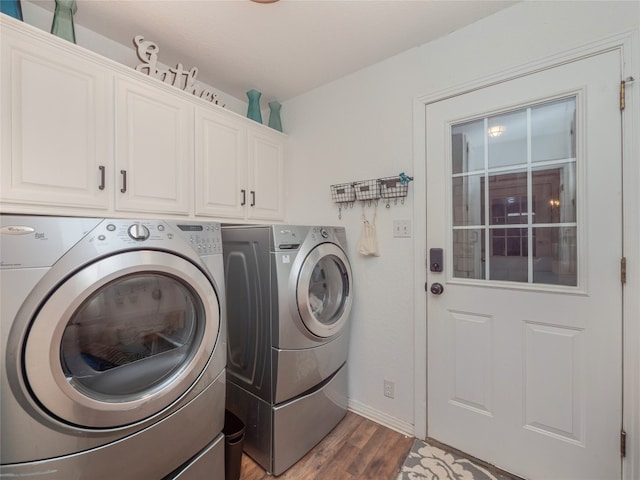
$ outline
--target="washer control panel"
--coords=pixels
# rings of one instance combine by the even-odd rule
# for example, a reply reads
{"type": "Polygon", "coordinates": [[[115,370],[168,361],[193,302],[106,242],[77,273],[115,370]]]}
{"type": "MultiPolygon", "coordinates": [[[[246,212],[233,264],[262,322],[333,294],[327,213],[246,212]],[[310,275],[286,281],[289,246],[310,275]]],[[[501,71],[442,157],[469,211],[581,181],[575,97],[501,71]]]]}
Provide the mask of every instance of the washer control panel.
{"type": "Polygon", "coordinates": [[[107,219],[91,233],[92,237],[89,241],[96,247],[113,247],[118,243],[131,246],[171,247],[175,238],[180,237],[190,245],[199,255],[222,254],[222,244],[220,224],[215,222],[190,222],[178,221],[144,220],[136,221],[121,219],[107,219]]]}
{"type": "Polygon", "coordinates": [[[208,223],[175,223],[175,227],[181,232],[183,236],[195,249],[200,254],[222,254],[222,242],[220,225],[217,223],[210,222],[208,223]]]}

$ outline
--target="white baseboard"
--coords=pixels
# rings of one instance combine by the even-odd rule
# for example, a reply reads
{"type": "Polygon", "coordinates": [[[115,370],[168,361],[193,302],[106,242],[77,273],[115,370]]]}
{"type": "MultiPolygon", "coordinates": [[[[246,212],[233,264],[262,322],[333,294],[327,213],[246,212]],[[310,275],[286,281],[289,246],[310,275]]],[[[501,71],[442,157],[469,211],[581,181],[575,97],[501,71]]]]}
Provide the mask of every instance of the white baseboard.
{"type": "Polygon", "coordinates": [[[406,422],[375,409],[369,406],[352,399],[348,399],[348,410],[359,415],[407,436],[414,437],[414,425],[406,422]]]}

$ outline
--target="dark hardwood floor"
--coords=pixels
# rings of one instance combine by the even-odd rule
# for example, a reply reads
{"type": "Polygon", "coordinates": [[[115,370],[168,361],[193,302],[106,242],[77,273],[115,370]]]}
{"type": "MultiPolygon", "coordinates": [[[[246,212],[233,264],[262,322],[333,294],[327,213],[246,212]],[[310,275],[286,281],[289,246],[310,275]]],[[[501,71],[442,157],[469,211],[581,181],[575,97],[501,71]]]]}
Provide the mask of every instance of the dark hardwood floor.
{"type": "MultiPolygon", "coordinates": [[[[283,480],[394,480],[412,445],[414,439],[380,425],[349,411],[342,422],[310,452],[292,467],[277,478],[283,480]]],[[[260,480],[273,479],[274,477],[267,475],[263,469],[245,454],[242,460],[242,468],[240,480],[260,480]]]]}

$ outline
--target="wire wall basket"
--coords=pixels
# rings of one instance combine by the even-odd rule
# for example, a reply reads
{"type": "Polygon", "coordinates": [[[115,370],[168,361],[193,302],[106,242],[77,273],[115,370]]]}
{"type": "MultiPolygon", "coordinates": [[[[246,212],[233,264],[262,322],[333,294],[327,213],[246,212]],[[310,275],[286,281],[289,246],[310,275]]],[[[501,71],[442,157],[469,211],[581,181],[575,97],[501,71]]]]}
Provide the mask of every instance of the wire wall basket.
{"type": "Polygon", "coordinates": [[[342,184],[331,185],[331,193],[333,202],[338,203],[352,203],[356,200],[356,195],[355,190],[353,184],[349,183],[344,183],[342,184]]]}
{"type": "Polygon", "coordinates": [[[390,207],[389,199],[395,199],[396,201],[400,198],[402,203],[404,203],[404,199],[408,194],[408,185],[410,180],[404,180],[403,177],[396,176],[394,177],[388,177],[379,179],[380,185],[380,196],[385,199],[387,199],[387,207],[390,207]]]}
{"type": "Polygon", "coordinates": [[[365,180],[348,183],[335,184],[330,186],[332,199],[333,202],[338,204],[339,208],[339,218],[341,219],[341,213],[344,206],[352,207],[356,200],[377,204],[380,198],[386,199],[386,208],[390,208],[390,200],[394,199],[396,205],[399,199],[404,205],[404,199],[408,194],[408,190],[409,182],[413,180],[413,177],[407,176],[403,172],[396,176],[387,177],[376,179],[365,180]]]}
{"type": "Polygon", "coordinates": [[[369,201],[376,200],[380,198],[380,185],[378,179],[374,179],[372,180],[367,180],[361,181],[354,183],[355,192],[357,200],[369,201]]]}

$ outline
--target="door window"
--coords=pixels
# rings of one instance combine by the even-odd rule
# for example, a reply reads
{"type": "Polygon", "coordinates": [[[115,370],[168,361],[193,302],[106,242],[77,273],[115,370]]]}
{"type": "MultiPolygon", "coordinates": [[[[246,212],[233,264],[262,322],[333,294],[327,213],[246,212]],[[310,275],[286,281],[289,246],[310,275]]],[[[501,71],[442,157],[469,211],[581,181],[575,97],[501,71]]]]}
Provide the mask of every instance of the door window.
{"type": "Polygon", "coordinates": [[[340,317],[345,307],[345,303],[349,293],[348,288],[349,284],[347,271],[341,260],[333,255],[329,255],[321,258],[316,264],[312,271],[309,283],[309,303],[310,309],[315,318],[321,323],[325,325],[330,325],[336,322],[340,317]]]}
{"type": "Polygon", "coordinates": [[[575,138],[576,98],[570,97],[455,125],[451,129],[452,161],[451,165],[453,277],[462,278],[576,286],[578,275],[577,255],[576,156],[575,138]]]}
{"type": "Polygon", "coordinates": [[[141,250],[123,252],[97,260],[64,279],[51,293],[33,318],[25,343],[23,355],[25,380],[37,401],[55,417],[71,424],[94,428],[111,428],[138,422],[155,414],[172,404],[190,390],[205,370],[218,341],[220,322],[218,296],[211,281],[197,265],[176,255],[158,251],[141,250]]]}
{"type": "Polygon", "coordinates": [[[299,313],[304,327],[313,337],[328,338],[340,333],[349,316],[352,303],[351,278],[351,269],[347,258],[343,250],[333,243],[323,243],[312,249],[303,262],[297,281],[297,291],[295,299],[295,306],[299,313]]]}
{"type": "Polygon", "coordinates": [[[116,279],[92,293],[71,317],[64,330],[60,347],[61,364],[65,375],[71,384],[85,395],[102,400],[117,396],[136,396],[170,382],[176,373],[187,364],[201,343],[204,308],[200,299],[185,283],[169,275],[154,273],[136,273],[116,279]]]}

